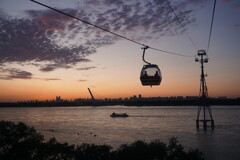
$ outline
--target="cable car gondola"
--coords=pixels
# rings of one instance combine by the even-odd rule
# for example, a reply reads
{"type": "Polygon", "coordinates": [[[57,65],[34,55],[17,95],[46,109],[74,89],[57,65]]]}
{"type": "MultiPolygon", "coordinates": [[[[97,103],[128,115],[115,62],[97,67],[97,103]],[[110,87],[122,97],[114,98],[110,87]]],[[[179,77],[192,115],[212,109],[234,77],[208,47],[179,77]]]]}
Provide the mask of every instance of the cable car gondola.
{"type": "Polygon", "coordinates": [[[149,48],[150,47],[146,46],[143,49],[142,47],[143,51],[143,57],[142,55],[143,61],[147,64],[145,65],[144,65],[141,71],[140,76],[141,83],[143,86],[147,86],[160,85],[161,81],[162,81],[162,77],[161,72],[158,66],[159,65],[148,63],[150,62],[145,61],[144,57],[145,55],[145,50],[149,48]]]}

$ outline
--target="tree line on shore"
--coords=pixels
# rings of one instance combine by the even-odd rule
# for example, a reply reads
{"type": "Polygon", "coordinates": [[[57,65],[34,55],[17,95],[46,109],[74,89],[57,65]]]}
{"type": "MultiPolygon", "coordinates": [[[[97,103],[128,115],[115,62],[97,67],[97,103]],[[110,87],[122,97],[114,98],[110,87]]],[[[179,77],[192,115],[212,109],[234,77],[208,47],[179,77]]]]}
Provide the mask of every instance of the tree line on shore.
{"type": "Polygon", "coordinates": [[[111,146],[107,145],[102,145],[88,144],[84,143],[80,145],[71,145],[67,143],[62,143],[58,142],[55,138],[51,138],[49,141],[44,140],[44,136],[40,133],[36,131],[33,127],[28,126],[22,122],[16,123],[8,121],[0,121],[0,159],[3,160],[136,160],[200,160],[204,160],[205,158],[204,154],[197,149],[190,149],[187,151],[185,151],[183,146],[179,143],[177,138],[173,137],[169,139],[168,143],[165,143],[159,140],[156,140],[148,143],[144,141],[139,140],[134,142],[130,144],[124,144],[113,150],[111,146]]]}

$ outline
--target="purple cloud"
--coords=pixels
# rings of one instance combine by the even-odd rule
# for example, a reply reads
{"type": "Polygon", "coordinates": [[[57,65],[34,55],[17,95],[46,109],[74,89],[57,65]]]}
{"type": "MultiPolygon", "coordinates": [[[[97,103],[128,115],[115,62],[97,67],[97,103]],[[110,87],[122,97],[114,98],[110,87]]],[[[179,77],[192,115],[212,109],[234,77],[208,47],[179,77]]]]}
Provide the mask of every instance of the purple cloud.
{"type": "Polygon", "coordinates": [[[240,28],[240,24],[233,24],[228,26],[227,27],[227,28],[234,29],[239,29],[240,28]]]}
{"type": "Polygon", "coordinates": [[[77,82],[86,82],[88,80],[77,80],[77,82]]]}
{"type": "Polygon", "coordinates": [[[68,69],[72,67],[69,65],[57,63],[54,64],[47,64],[40,67],[42,68],[38,69],[43,72],[49,72],[55,70],[59,68],[63,68],[68,69]]]}
{"type": "Polygon", "coordinates": [[[233,0],[222,0],[223,3],[229,3],[233,0]]]}
{"type": "Polygon", "coordinates": [[[32,78],[34,79],[48,81],[53,81],[60,80],[62,79],[54,78],[32,78]]]}
{"type": "MultiPolygon", "coordinates": [[[[51,10],[26,10],[27,17],[20,19],[10,17],[0,11],[0,66],[10,63],[33,64],[41,71],[48,72],[61,68],[65,69],[74,68],[77,64],[82,63],[89,62],[88,56],[95,53],[98,48],[103,46],[110,45],[118,41],[120,38],[88,25],[87,25],[51,10]]],[[[141,41],[145,39],[156,39],[162,36],[171,36],[182,33],[182,29],[176,18],[167,4],[165,0],[139,1],[105,0],[96,1],[92,0],[83,0],[77,9],[61,9],[62,11],[75,16],[104,28],[123,35],[135,40],[141,41]]],[[[194,23],[193,10],[186,9],[188,5],[193,5],[201,3],[199,0],[190,1],[186,0],[172,4],[179,16],[184,26],[186,27],[194,23]]]]}
{"type": "MultiPolygon", "coordinates": [[[[61,32],[66,27],[58,21],[61,19],[53,18],[58,20],[50,20],[54,17],[47,18],[43,17],[36,18],[32,20],[24,19],[5,19],[1,17],[0,20],[1,25],[0,28],[1,29],[0,36],[0,63],[11,62],[18,62],[35,61],[39,62],[46,61],[52,62],[58,64],[75,64],[82,61],[86,61],[85,57],[87,54],[91,54],[95,52],[95,49],[91,49],[90,45],[80,44],[75,47],[59,46],[61,45],[55,43],[52,36],[55,36],[55,32],[61,32]]],[[[29,14],[35,15],[33,10],[29,14]]],[[[42,12],[43,15],[48,13],[42,12]]],[[[61,33],[57,34],[64,36],[61,33]]]]}
{"type": "Polygon", "coordinates": [[[30,79],[34,79],[48,81],[56,80],[60,80],[62,79],[54,78],[38,78],[32,77],[33,75],[31,72],[25,71],[19,69],[13,68],[6,69],[2,68],[0,68],[1,73],[0,76],[0,80],[7,80],[22,79],[28,80],[30,79]]]}
{"type": "MultiPolygon", "coordinates": [[[[58,16],[49,11],[26,11],[31,17],[33,19],[15,19],[3,17],[1,15],[0,20],[0,63],[1,65],[12,62],[26,64],[32,61],[37,62],[39,66],[41,66],[40,70],[45,72],[54,70],[58,68],[70,68],[81,62],[87,62],[91,61],[86,58],[87,56],[96,52],[96,48],[104,45],[113,43],[113,38],[108,36],[104,37],[93,37],[92,39],[86,40],[86,38],[78,37],[79,33],[78,29],[81,29],[81,27],[72,27],[77,23],[71,19],[67,17],[62,18],[62,15],[58,16]],[[46,65],[39,65],[43,61],[46,65]],[[73,43],[73,41],[77,41],[81,43],[73,43]],[[64,24],[69,22],[69,26],[64,24]]],[[[91,34],[86,28],[82,30],[86,34],[91,34]]]]}
{"type": "Polygon", "coordinates": [[[9,73],[7,74],[0,75],[0,79],[5,80],[21,79],[31,79],[32,77],[32,73],[25,71],[24,71],[17,69],[13,68],[9,69],[1,69],[3,68],[0,69],[2,73],[9,73]]]}
{"type": "Polygon", "coordinates": [[[222,0],[221,2],[225,4],[229,4],[232,8],[239,8],[240,6],[240,2],[237,0],[222,0]]]}
{"type": "Polygon", "coordinates": [[[80,68],[76,68],[76,70],[82,71],[86,70],[95,69],[97,67],[92,67],[94,66],[90,67],[86,67],[80,68]]]}

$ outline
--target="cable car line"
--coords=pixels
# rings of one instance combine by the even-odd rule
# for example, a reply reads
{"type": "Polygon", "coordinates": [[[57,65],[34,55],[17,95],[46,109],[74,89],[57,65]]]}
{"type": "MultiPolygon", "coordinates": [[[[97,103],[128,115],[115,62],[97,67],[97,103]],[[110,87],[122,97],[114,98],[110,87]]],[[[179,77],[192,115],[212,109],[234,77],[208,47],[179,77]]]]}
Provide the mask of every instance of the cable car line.
{"type": "Polygon", "coordinates": [[[193,57],[195,56],[186,55],[175,53],[162,50],[156,48],[150,47],[149,46],[150,49],[158,51],[165,53],[166,53],[179,56],[188,57],[193,57]]]}
{"type": "Polygon", "coordinates": [[[174,14],[177,19],[183,30],[187,35],[189,39],[195,48],[198,50],[198,47],[197,46],[192,39],[184,27],[179,18],[172,7],[169,1],[167,0],[166,1],[167,3],[170,8],[174,14]]]}
{"type": "Polygon", "coordinates": [[[214,3],[212,15],[212,18],[211,23],[209,36],[207,49],[207,53],[208,53],[210,45],[211,38],[212,30],[213,23],[214,19],[215,11],[216,4],[216,0],[214,2],[214,3]]]}
{"type": "Polygon", "coordinates": [[[123,36],[113,32],[106,29],[93,24],[89,22],[82,19],[78,18],[74,16],[64,12],[51,7],[39,2],[34,0],[29,0],[43,6],[50,9],[65,15],[77,20],[89,25],[93,26],[94,27],[102,30],[106,32],[108,32],[122,38],[137,44],[144,46],[145,45],[138,42],[123,36]]]}
{"type": "Polygon", "coordinates": [[[181,54],[171,52],[159,49],[148,46],[137,41],[131,39],[124,36],[111,31],[96,25],[84,20],[69,14],[64,12],[51,7],[39,2],[34,0],[29,0],[31,1],[45,7],[50,9],[67,16],[77,20],[94,27],[104,31],[112,34],[119,37],[134,43],[142,46],[145,47],[147,46],[148,48],[161,52],[170,54],[184,57],[194,57],[192,56],[181,54]]]}

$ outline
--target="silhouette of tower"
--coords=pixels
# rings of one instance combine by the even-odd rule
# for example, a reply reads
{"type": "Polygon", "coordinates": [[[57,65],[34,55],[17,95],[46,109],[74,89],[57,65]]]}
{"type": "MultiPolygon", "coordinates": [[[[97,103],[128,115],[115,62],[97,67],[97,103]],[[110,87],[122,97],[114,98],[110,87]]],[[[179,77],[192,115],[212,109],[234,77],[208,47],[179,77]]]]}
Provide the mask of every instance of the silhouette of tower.
{"type": "Polygon", "coordinates": [[[196,124],[197,129],[199,129],[199,122],[202,122],[203,124],[203,128],[206,129],[207,129],[207,122],[211,122],[211,128],[214,129],[214,122],[211,110],[211,107],[208,102],[208,92],[205,77],[206,76],[204,73],[204,63],[208,63],[208,58],[205,50],[198,50],[198,55],[200,58],[201,59],[195,58],[195,61],[200,63],[201,65],[201,74],[200,85],[200,89],[198,101],[198,110],[196,124]],[[208,114],[206,113],[207,111],[208,113],[208,114]],[[204,57],[206,56],[207,58],[204,57]]]}
{"type": "Polygon", "coordinates": [[[89,87],[88,90],[91,96],[91,101],[93,106],[96,106],[96,102],[97,102],[92,93],[89,87]]]}
{"type": "Polygon", "coordinates": [[[90,94],[93,101],[95,100],[95,99],[89,87],[88,90],[90,94]]]}

